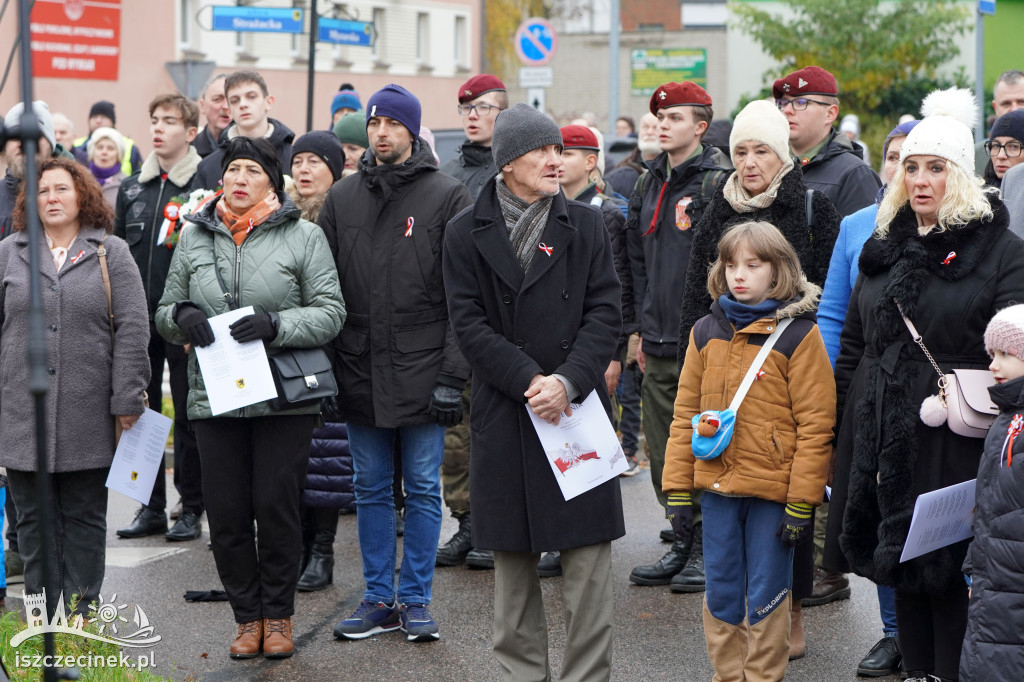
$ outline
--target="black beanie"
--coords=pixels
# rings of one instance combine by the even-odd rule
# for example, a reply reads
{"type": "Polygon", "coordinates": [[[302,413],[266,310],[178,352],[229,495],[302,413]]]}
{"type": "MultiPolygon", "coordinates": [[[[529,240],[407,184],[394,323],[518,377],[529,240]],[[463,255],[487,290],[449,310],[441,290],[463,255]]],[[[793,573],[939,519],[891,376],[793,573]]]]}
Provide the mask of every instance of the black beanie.
{"type": "Polygon", "coordinates": [[[992,126],[989,137],[992,138],[1006,136],[1011,137],[1024,144],[1024,109],[1018,109],[1007,113],[999,117],[992,126]]]}
{"type": "Polygon", "coordinates": [[[313,153],[322,159],[331,171],[334,181],[340,180],[345,164],[345,153],[339,140],[331,131],[317,131],[306,133],[292,143],[292,162],[299,153],[308,152],[313,153]]]}
{"type": "Polygon", "coordinates": [[[116,124],[116,117],[114,104],[108,101],[98,101],[92,105],[89,114],[89,118],[98,115],[103,115],[107,117],[111,120],[112,124],[116,124]]]}
{"type": "Polygon", "coordinates": [[[265,138],[252,138],[241,136],[237,136],[229,142],[225,149],[221,164],[222,177],[231,162],[237,159],[253,160],[260,165],[270,178],[273,188],[280,198],[284,197],[283,188],[284,182],[280,163],[273,145],[265,138]]]}

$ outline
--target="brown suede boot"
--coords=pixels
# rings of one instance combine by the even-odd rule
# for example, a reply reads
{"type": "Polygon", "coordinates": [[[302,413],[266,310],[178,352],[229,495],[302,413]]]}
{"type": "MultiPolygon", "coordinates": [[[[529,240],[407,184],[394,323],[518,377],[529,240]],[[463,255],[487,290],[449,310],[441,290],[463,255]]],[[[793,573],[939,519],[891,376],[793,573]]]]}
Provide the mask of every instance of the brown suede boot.
{"type": "Polygon", "coordinates": [[[266,618],[263,622],[263,651],[264,657],[274,659],[291,657],[294,652],[294,646],[292,638],[292,626],[290,618],[278,619],[266,618]]]}
{"type": "Polygon", "coordinates": [[[230,647],[230,657],[236,659],[247,659],[259,656],[261,643],[263,636],[263,620],[256,620],[245,623],[238,624],[238,632],[230,647]]]}
{"type": "Polygon", "coordinates": [[[743,665],[748,653],[748,636],[746,620],[735,626],[715,618],[710,612],[705,598],[703,606],[703,622],[708,654],[714,670],[713,682],[743,682],[745,678],[743,665]]]}
{"type": "Polygon", "coordinates": [[[784,601],[776,606],[770,614],[756,624],[748,626],[749,636],[749,650],[744,666],[745,682],[777,682],[785,677],[788,662],[791,606],[791,596],[787,595],[784,601]]]}
{"type": "Polygon", "coordinates": [[[800,600],[792,600],[791,620],[790,629],[789,660],[795,660],[804,657],[806,653],[806,646],[802,616],[802,606],[800,600]]]}

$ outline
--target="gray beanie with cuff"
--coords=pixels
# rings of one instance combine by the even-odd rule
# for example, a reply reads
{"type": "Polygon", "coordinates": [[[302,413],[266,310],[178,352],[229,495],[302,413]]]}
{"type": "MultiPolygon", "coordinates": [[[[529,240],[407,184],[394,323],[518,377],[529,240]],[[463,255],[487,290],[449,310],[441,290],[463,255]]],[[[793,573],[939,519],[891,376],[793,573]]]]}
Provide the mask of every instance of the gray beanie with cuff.
{"type": "Polygon", "coordinates": [[[500,171],[509,162],[533,150],[549,145],[557,145],[560,149],[563,143],[560,129],[554,121],[540,111],[525,103],[518,103],[510,108],[499,112],[495,120],[491,145],[492,154],[496,168],[500,171]]]}

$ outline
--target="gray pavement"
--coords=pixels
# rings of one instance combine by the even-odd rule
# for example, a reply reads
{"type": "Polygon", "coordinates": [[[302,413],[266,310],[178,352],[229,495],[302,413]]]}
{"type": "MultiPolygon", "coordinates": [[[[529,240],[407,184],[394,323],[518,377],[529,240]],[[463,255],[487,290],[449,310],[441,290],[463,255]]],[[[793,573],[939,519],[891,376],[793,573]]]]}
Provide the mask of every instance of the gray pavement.
{"type": "MultiPolygon", "coordinates": [[[[293,659],[234,661],[226,653],[236,628],[227,602],[189,603],[181,598],[185,591],[220,588],[212,553],[207,548],[208,533],[198,541],[171,544],[160,537],[131,540],[118,540],[113,531],[131,522],[137,503],[111,492],[108,516],[108,567],[102,593],[107,601],[139,603],[162,639],[154,648],[156,673],[178,680],[334,680],[361,681],[408,680],[496,680],[500,678],[490,650],[492,624],[493,572],[456,567],[436,570],[432,612],[442,628],[440,642],[409,644],[400,631],[358,642],[338,641],[331,635],[334,624],[357,606],[363,591],[355,516],[341,516],[335,548],[334,584],[322,592],[297,595],[294,630],[297,652],[293,659]]],[[[613,679],[622,681],[675,680],[710,680],[712,673],[704,647],[700,595],[674,595],[665,587],[635,587],[626,579],[633,565],[653,562],[668,548],[656,538],[664,523],[651,489],[648,470],[630,479],[621,479],[628,535],[613,544],[616,626],[613,679]]],[[[790,664],[787,681],[854,681],[856,664],[881,635],[874,589],[865,579],[853,579],[853,599],[805,610],[808,656],[790,664]]],[[[561,611],[561,578],[542,580],[548,615],[551,663],[556,680],[564,643],[564,624],[561,611]]],[[[450,537],[457,525],[446,516],[441,538],[450,537]]],[[[20,597],[20,584],[9,588],[10,596],[20,597]]],[[[175,490],[168,477],[168,492],[175,490]]]]}

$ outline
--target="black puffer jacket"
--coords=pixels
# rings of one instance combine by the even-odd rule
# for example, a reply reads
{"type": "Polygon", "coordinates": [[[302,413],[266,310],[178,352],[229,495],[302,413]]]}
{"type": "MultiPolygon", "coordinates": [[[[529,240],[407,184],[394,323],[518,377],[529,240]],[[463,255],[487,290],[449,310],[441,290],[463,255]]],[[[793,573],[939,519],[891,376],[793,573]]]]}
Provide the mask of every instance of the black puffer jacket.
{"type": "Polygon", "coordinates": [[[913,594],[939,594],[964,588],[961,570],[968,542],[959,542],[903,563],[899,561],[907,536],[916,498],[921,494],[975,478],[984,442],[955,434],[945,425],[930,428],[918,417],[922,401],[937,392],[935,372],[911,336],[897,308],[897,302],[922,335],[923,341],[945,374],[955,368],[986,369],[990,361],[983,344],[984,329],[995,313],[1010,304],[1024,301],[1024,279],[1018,274],[1024,259],[1024,241],[1007,230],[1008,214],[1000,199],[990,197],[995,219],[986,222],[974,221],[963,227],[920,236],[915,214],[905,205],[892,222],[886,239],[872,237],[864,245],[859,262],[861,274],[854,289],[841,336],[841,349],[836,365],[838,431],[835,473],[824,562],[827,569],[844,570],[846,562],[836,554],[835,537],[852,570],[876,582],[913,594]]]}
{"type": "Polygon", "coordinates": [[[442,172],[455,178],[464,184],[469,191],[472,199],[476,199],[487,182],[497,175],[497,170],[494,164],[491,147],[479,145],[466,139],[458,150],[458,157],[450,160],[441,168],[442,172]]]}
{"type": "Polygon", "coordinates": [[[1017,682],[1024,671],[1024,527],[1024,436],[1016,436],[1013,442],[1013,456],[1007,461],[1007,434],[1012,420],[1024,417],[1024,377],[988,389],[993,401],[1002,410],[986,438],[977,478],[976,503],[973,524],[974,535],[964,565],[964,572],[972,576],[972,592],[968,614],[968,626],[962,650],[959,678],[961,682],[1017,682]]]}
{"type": "Polygon", "coordinates": [[[156,245],[156,238],[165,218],[164,211],[171,198],[186,197],[192,188],[192,184],[200,159],[196,151],[190,147],[188,155],[164,175],[155,154],[151,153],[142,166],[141,171],[122,181],[118,193],[115,209],[115,234],[127,242],[140,272],[146,293],[150,318],[154,316],[163,292],[174,250],[162,244],[156,245]]]}
{"type": "Polygon", "coordinates": [[[318,221],[325,232],[337,265],[348,312],[347,322],[335,342],[335,368],[339,385],[338,406],[347,423],[388,428],[432,422],[428,409],[431,394],[438,381],[462,389],[470,373],[450,328],[441,267],[441,253],[446,224],[460,211],[471,204],[468,190],[455,179],[437,170],[429,145],[417,140],[411,158],[400,164],[377,164],[371,149],[365,153],[359,172],[339,180],[329,191],[318,221]]]}
{"type": "Polygon", "coordinates": [[[622,201],[598,193],[596,185],[591,185],[573,199],[580,202],[599,206],[611,245],[615,268],[622,289],[623,343],[635,329],[632,270],[630,270],[626,246],[625,219],[620,206],[622,201]]]}
{"type": "Polygon", "coordinates": [[[646,164],[652,180],[644,180],[630,198],[626,229],[628,254],[634,284],[634,303],[644,352],[659,357],[676,357],[680,307],[694,233],[692,227],[699,222],[710,200],[714,184],[705,182],[705,177],[713,173],[720,182],[732,164],[719,150],[704,146],[701,153],[668,171],[668,154],[663,152],[646,164]],[[702,185],[707,188],[707,201],[702,196],[702,185]]]}
{"type": "Polygon", "coordinates": [[[355,506],[353,480],[354,472],[351,452],[349,445],[347,427],[344,423],[328,422],[314,430],[305,487],[302,498],[303,506],[344,510],[354,510],[355,506]]]}
{"type": "Polygon", "coordinates": [[[833,248],[839,231],[840,218],[830,200],[823,194],[817,191],[813,193],[810,230],[807,225],[806,189],[799,166],[794,168],[782,178],[776,200],[769,207],[750,213],[737,213],[723,195],[726,181],[720,183],[711,204],[695,228],[690,258],[692,267],[688,268],[680,313],[678,358],[681,367],[693,325],[709,311],[712,300],[707,288],[708,268],[717,258],[718,242],[725,231],[733,225],[753,221],[766,221],[776,226],[795,250],[807,280],[823,288],[833,248]]]}
{"type": "MultiPolygon", "coordinates": [[[[203,159],[199,165],[194,184],[198,188],[215,190],[220,183],[222,172],[221,166],[224,151],[233,136],[231,131],[235,129],[235,124],[233,123],[223,131],[218,139],[218,148],[203,159]]],[[[269,138],[276,152],[284,174],[290,174],[291,162],[291,148],[295,135],[293,131],[276,119],[268,118],[269,123],[274,127],[269,138]]]]}
{"type": "Polygon", "coordinates": [[[881,183],[877,173],[861,159],[846,136],[838,134],[834,129],[830,134],[826,145],[807,163],[803,165],[804,182],[807,187],[823,193],[831,200],[841,218],[845,217],[873,203],[881,183]]]}

